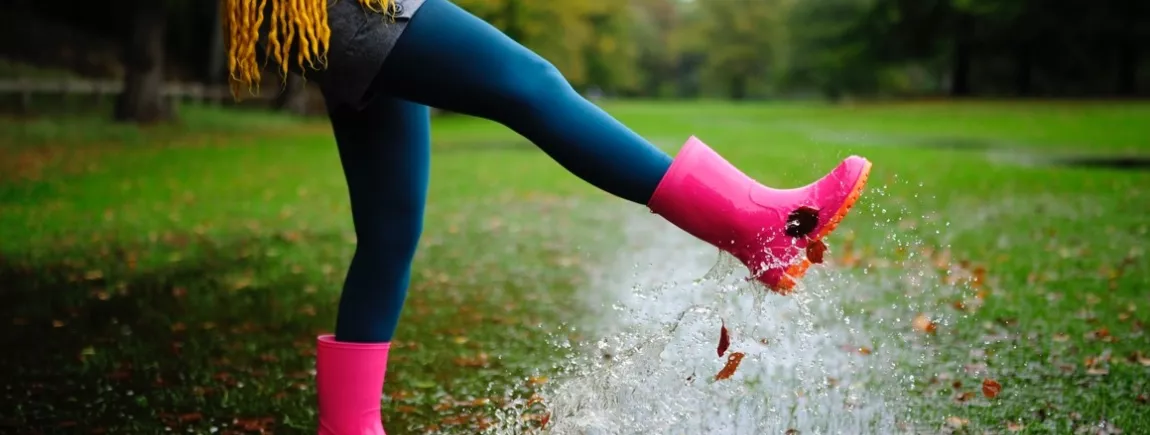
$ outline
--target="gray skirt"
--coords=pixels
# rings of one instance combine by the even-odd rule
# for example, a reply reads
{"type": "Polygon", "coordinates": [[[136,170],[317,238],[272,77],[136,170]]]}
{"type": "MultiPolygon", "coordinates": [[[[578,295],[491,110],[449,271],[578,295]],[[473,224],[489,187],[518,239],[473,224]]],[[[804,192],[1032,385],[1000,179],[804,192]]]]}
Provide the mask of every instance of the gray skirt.
{"type": "MultiPolygon", "coordinates": [[[[331,31],[326,69],[300,70],[297,65],[290,65],[292,71],[319,84],[330,110],[339,105],[349,105],[360,109],[370,100],[369,89],[383,64],[410,20],[426,0],[396,0],[396,13],[393,18],[367,9],[356,0],[327,0],[329,23],[331,31]]],[[[267,28],[261,30],[261,45],[266,42],[267,28]]]]}

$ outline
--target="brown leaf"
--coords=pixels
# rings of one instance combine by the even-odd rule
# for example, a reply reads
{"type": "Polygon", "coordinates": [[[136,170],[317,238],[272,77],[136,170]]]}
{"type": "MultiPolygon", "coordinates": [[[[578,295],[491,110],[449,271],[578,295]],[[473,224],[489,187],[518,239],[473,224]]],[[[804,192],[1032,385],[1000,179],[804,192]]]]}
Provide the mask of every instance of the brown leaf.
{"type": "Polygon", "coordinates": [[[955,416],[950,416],[952,417],[947,417],[946,421],[946,425],[954,429],[958,429],[963,427],[969,424],[969,420],[955,416]]]}
{"type": "Polygon", "coordinates": [[[246,431],[255,431],[264,432],[269,430],[275,421],[274,417],[266,417],[262,418],[236,418],[233,422],[234,426],[246,431]]]}
{"type": "Polygon", "coordinates": [[[1087,374],[1095,376],[1100,376],[1107,375],[1109,372],[1108,368],[1102,367],[1089,367],[1086,371],[1087,374]]]}
{"type": "Polygon", "coordinates": [[[975,393],[967,391],[969,392],[964,392],[956,394],[954,398],[955,402],[960,403],[964,403],[974,398],[975,397],[975,393]]]}
{"type": "Polygon", "coordinates": [[[1111,335],[1108,328],[1103,327],[1096,330],[1087,333],[1084,338],[1089,340],[1093,340],[1112,341],[1111,335]]]}
{"type": "Polygon", "coordinates": [[[719,373],[715,376],[715,380],[724,380],[729,378],[734,374],[745,355],[743,352],[735,352],[730,354],[726,363],[719,373]]]}
{"type": "Polygon", "coordinates": [[[489,360],[488,354],[481,352],[473,357],[460,357],[455,359],[454,361],[456,365],[461,367],[478,368],[487,367],[489,360]]]}
{"type": "Polygon", "coordinates": [[[548,378],[543,376],[533,376],[528,379],[528,385],[533,387],[538,386],[545,384],[548,380],[548,378]]]}
{"type": "Polygon", "coordinates": [[[1015,422],[1008,422],[1006,426],[1007,426],[1007,430],[1011,432],[1019,432],[1026,428],[1023,424],[1015,422]]]}
{"type": "Polygon", "coordinates": [[[934,334],[937,328],[937,324],[924,314],[920,313],[912,321],[912,325],[913,329],[919,332],[930,334],[934,334]]]}
{"type": "Polygon", "coordinates": [[[718,357],[722,357],[727,351],[730,345],[730,341],[728,329],[725,326],[725,320],[721,327],[720,336],[718,345],[717,350],[718,357]]]}
{"type": "Polygon", "coordinates": [[[196,412],[194,413],[183,414],[179,416],[179,421],[182,423],[190,423],[200,421],[203,417],[201,413],[196,412]]]}
{"type": "Polygon", "coordinates": [[[820,240],[816,239],[809,242],[806,248],[806,252],[808,260],[815,264],[820,264],[824,262],[824,255],[827,250],[827,246],[820,240]]]}
{"type": "Polygon", "coordinates": [[[982,387],[982,391],[985,396],[990,399],[994,399],[1001,391],[1002,387],[1000,383],[992,379],[987,378],[983,380],[982,387]]]}

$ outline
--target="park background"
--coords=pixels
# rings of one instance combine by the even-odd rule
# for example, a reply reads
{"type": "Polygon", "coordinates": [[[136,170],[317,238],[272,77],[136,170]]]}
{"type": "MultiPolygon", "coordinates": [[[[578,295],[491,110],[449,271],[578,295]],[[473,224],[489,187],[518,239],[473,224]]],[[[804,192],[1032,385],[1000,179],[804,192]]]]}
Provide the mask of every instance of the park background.
{"type": "MultiPolygon", "coordinates": [[[[807,183],[851,153],[876,162],[867,196],[830,241],[829,265],[813,273],[798,297],[765,296],[718,281],[691,286],[715,263],[716,254],[565,172],[527,141],[488,121],[437,111],[433,120],[433,174],[426,228],[392,361],[383,409],[389,433],[527,433],[545,424],[554,433],[893,433],[1147,433],[1150,429],[1150,338],[1145,337],[1150,263],[1145,253],[1150,211],[1150,3],[1137,0],[1074,2],[1063,0],[458,0],[461,5],[553,62],[578,90],[669,153],[696,134],[766,185],[786,187],[807,183]],[[733,329],[733,348],[748,355],[734,378],[706,383],[727,361],[714,355],[720,323],[733,329]],[[708,307],[710,313],[684,319],[691,306],[708,307]]],[[[0,16],[0,351],[0,432],[26,433],[308,433],[315,419],[311,366],[315,336],[333,326],[336,298],[355,240],[336,150],[317,90],[303,78],[266,72],[260,97],[236,103],[228,93],[217,1],[59,1],[9,0],[0,16]]]]}

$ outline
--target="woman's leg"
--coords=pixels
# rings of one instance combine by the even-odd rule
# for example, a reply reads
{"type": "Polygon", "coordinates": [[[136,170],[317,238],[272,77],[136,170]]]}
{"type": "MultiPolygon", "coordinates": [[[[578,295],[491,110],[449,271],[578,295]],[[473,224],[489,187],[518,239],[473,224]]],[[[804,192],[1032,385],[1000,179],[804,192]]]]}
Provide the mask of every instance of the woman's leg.
{"type": "Polygon", "coordinates": [[[387,342],[392,339],[406,296],[412,262],[421,233],[428,183],[430,154],[429,109],[424,105],[381,96],[360,112],[343,107],[333,110],[330,116],[349,190],[353,219],[357,237],[357,247],[347,275],[339,307],[335,336],[338,341],[367,343],[387,342]]]}
{"type": "Polygon", "coordinates": [[[448,110],[485,118],[504,124],[530,140],[572,173],[605,191],[639,204],[646,204],[671,164],[672,158],[580,96],[551,64],[486,23],[446,0],[428,0],[415,15],[385,63],[377,82],[382,91],[396,97],[448,110]]]}
{"type": "Polygon", "coordinates": [[[608,192],[645,206],[685,231],[739,258],[759,281],[779,292],[788,292],[811,264],[805,248],[820,249],[818,241],[834,230],[860,196],[871,166],[861,157],[850,157],[824,178],[801,189],[774,190],[752,180],[696,138],[691,138],[673,160],[578,94],[552,65],[494,28],[446,0],[427,0],[410,21],[376,78],[379,90],[399,98],[498,121],[525,136],[574,174],[608,192]]]}

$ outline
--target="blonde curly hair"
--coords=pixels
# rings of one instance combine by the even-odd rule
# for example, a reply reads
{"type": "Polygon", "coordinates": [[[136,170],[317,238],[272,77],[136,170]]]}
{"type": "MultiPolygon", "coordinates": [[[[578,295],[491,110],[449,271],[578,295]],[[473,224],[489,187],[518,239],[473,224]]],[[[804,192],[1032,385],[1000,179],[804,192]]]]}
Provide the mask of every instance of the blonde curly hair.
{"type": "MultiPolygon", "coordinates": [[[[328,21],[328,0],[222,0],[223,30],[227,44],[229,77],[233,96],[239,100],[245,88],[251,95],[258,95],[262,66],[258,63],[256,54],[260,30],[266,18],[270,20],[265,50],[266,58],[277,65],[282,79],[286,81],[291,62],[300,67],[326,68],[326,58],[331,32],[328,21]],[[294,46],[298,50],[295,59],[289,59],[294,46]],[[270,17],[265,17],[265,11],[270,11],[270,17]],[[271,1],[271,9],[267,9],[267,3],[271,1]]],[[[394,0],[355,0],[368,9],[380,13],[389,14],[394,12],[394,0]]]]}

